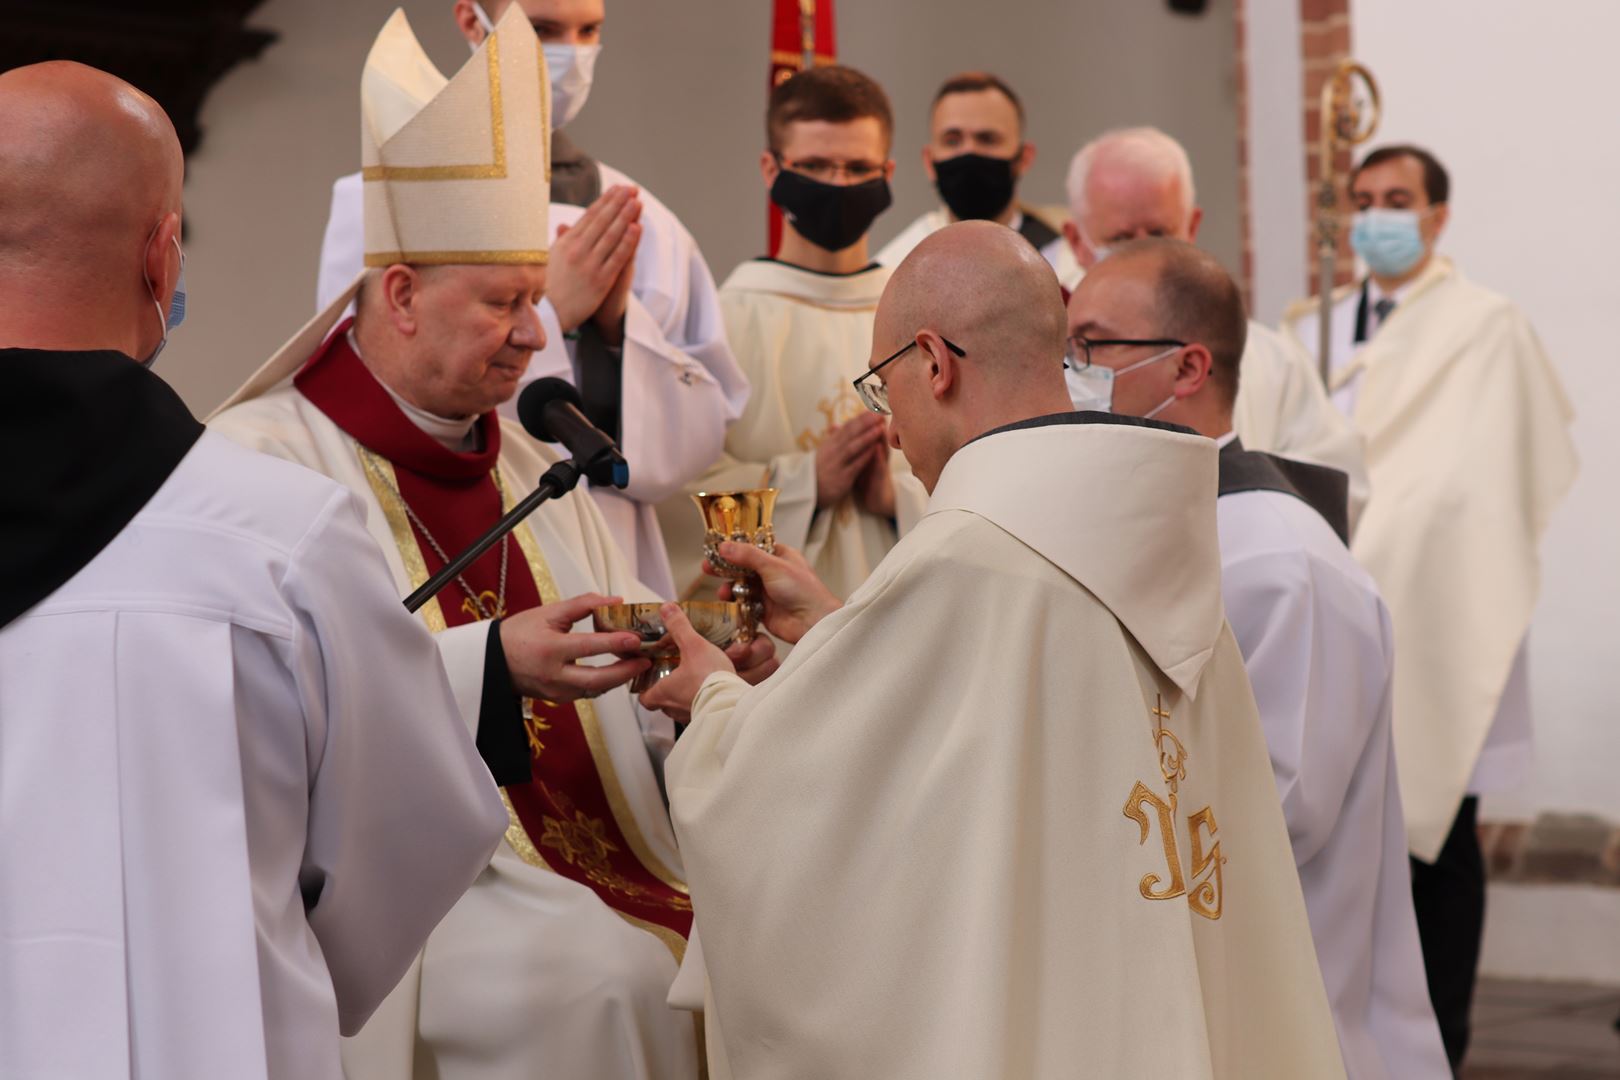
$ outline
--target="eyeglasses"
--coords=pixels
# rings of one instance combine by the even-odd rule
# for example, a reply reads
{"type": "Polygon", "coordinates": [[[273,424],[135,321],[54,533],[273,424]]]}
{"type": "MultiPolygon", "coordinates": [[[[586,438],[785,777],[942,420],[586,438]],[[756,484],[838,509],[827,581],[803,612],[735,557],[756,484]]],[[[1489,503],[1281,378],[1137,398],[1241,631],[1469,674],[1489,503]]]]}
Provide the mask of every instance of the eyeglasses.
{"type": "MultiPolygon", "coordinates": [[[[887,386],[874,378],[880,370],[897,359],[917,344],[915,338],[906,344],[853,381],[853,385],[863,403],[871,412],[881,415],[891,415],[887,386]]],[[[965,357],[965,351],[947,339],[940,338],[946,347],[958,358],[965,357]]]]}
{"type": "Polygon", "coordinates": [[[1187,342],[1175,339],[1091,339],[1076,335],[1068,339],[1065,355],[1066,366],[1076,369],[1092,365],[1092,351],[1099,347],[1164,346],[1186,347],[1187,342]]]}
{"type": "Polygon", "coordinates": [[[878,178],[883,173],[885,164],[859,160],[844,162],[812,157],[789,161],[783,158],[780,152],[772,151],[779,166],[822,183],[831,183],[841,175],[851,184],[863,183],[878,178]]]}

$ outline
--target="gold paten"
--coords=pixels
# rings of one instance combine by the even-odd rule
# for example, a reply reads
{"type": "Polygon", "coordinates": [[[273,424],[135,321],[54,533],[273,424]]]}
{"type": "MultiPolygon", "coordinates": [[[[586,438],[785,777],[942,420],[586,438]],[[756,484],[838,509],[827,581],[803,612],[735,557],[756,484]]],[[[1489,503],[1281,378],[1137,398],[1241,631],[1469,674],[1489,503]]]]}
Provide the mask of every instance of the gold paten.
{"type": "MultiPolygon", "coordinates": [[[[680,652],[664,627],[660,602],[609,605],[596,608],[592,615],[596,632],[633,632],[640,638],[639,653],[652,660],[652,666],[631,684],[632,693],[642,693],[675,670],[680,663],[680,652]]],[[[741,612],[739,603],[719,601],[680,601],[680,606],[697,632],[710,642],[723,649],[736,640],[741,627],[741,612]]]]}

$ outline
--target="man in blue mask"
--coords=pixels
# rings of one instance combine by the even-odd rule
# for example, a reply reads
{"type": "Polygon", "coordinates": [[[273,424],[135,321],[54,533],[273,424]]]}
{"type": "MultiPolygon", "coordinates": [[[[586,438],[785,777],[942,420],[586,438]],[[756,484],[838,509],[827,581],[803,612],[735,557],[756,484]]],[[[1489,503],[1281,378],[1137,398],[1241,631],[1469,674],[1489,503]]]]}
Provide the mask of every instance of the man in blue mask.
{"type": "MultiPolygon", "coordinates": [[[[1351,175],[1350,194],[1356,208],[1350,236],[1367,276],[1335,293],[1330,325],[1329,390],[1365,441],[1372,494],[1351,550],[1376,580],[1394,619],[1398,677],[1395,682],[1394,733],[1412,862],[1414,897],[1433,1001],[1451,1061],[1460,1064],[1469,1040],[1469,1013],[1484,921],[1485,874],[1475,827],[1478,795],[1519,785],[1532,763],[1527,635],[1540,584],[1539,543],[1555,507],[1573,482],[1577,466],[1569,429],[1573,411],[1525,313],[1508,299],[1470,282],[1434,248],[1449,218],[1450,177],[1433,154],[1405,144],[1371,152],[1351,175]]],[[[1283,327],[1314,353],[1318,340],[1318,302],[1314,299],[1287,312],[1283,327]]]]}
{"type": "MultiPolygon", "coordinates": [[[[782,244],[774,256],[750,260],[737,267],[719,290],[728,336],[752,388],[749,405],[727,434],[726,453],[692,490],[778,487],[775,522],[777,538],[805,554],[823,580],[842,598],[859,585],[925,508],[926,496],[899,454],[890,454],[882,418],[867,412],[850,384],[866,367],[877,304],[891,272],[870,258],[868,238],[873,222],[890,204],[892,116],[887,95],[873,79],[848,67],[823,66],[801,72],[774,88],[766,116],[767,146],[758,158],[763,186],[784,215],[782,244]]],[[[719,583],[700,579],[702,524],[684,497],[667,504],[661,518],[679,583],[708,597],[719,583]]]]}

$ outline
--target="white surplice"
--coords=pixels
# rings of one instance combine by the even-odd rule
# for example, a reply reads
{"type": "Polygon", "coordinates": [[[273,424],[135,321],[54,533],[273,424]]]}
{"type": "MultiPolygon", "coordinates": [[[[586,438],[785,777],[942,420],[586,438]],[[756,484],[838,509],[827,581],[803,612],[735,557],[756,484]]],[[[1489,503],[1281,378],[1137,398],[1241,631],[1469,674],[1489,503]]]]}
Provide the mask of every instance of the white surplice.
{"type": "MultiPolygon", "coordinates": [[[[672,596],[675,587],[654,507],[689,483],[720,455],[728,423],[739,417],[748,398],[748,385],[730,351],[712,277],[694,240],[671,211],[643,189],[642,236],[638,246],[621,353],[621,446],[631,470],[627,489],[590,488],[635,577],[661,596],[672,596]]],[[[321,256],[316,309],[323,309],[348,287],[362,266],[362,182],[358,173],[336,180],[321,256]]],[[[548,345],[535,354],[524,382],[551,375],[579,382],[574,343],[564,339],[551,301],[542,299],[539,309],[548,345]]],[[[553,242],[561,225],[573,226],[584,210],[554,203],[549,216],[553,242]]],[[[606,166],[601,166],[603,187],[634,182],[606,166]]],[[[516,398],[501,410],[515,420],[516,398]]]]}
{"type": "MultiPolygon", "coordinates": [[[[761,258],[741,264],[722,285],[721,300],[729,336],[752,389],[746,409],[727,434],[725,452],[689,489],[714,491],[774,487],[779,490],[774,517],[776,539],[802,551],[823,581],[842,598],[861,584],[897,540],[920,518],[928,497],[899,452],[889,455],[896,500],[895,519],[880,518],[859,508],[852,494],[826,510],[817,510],[815,449],[830,429],[866,413],[852,382],[869,368],[875,311],[890,270],[876,266],[851,275],[824,274],[761,258]]],[[[678,587],[684,595],[710,596],[714,581],[701,575],[703,523],[690,499],[683,496],[667,501],[659,511],[678,587]]]]}
{"type": "Polygon", "coordinates": [[[706,1018],[712,1074],[760,1080],[794,1077],[1147,1077],[1314,1080],[1344,1075],[1266,747],[1240,654],[1222,614],[1215,516],[1216,452],[1211,440],[1160,429],[1097,422],[1005,430],[968,444],[946,465],[925,517],[843,609],[815,626],[771,679],[752,689],[728,673],[707,679],[668,767],[669,788],[703,941],[710,991],[706,1018]]]}
{"type": "Polygon", "coordinates": [[[1391,728],[1393,637],[1388,613],[1372,581],[1317,512],[1293,495],[1267,489],[1223,494],[1217,504],[1225,611],[1245,662],[1265,732],[1315,942],[1350,1080],[1448,1080],[1451,1073],[1429,997],[1415,919],[1391,728]]]}
{"type": "MultiPolygon", "coordinates": [[[[590,889],[526,861],[509,841],[501,843],[488,867],[430,938],[419,962],[358,1037],[344,1044],[347,1080],[524,1080],[541,1075],[562,1080],[695,1080],[699,1054],[692,1019],[665,1003],[681,952],[622,918],[590,889]]],[[[350,436],[290,385],[216,415],[210,426],[242,443],[326,473],[357,494],[365,506],[367,527],[383,550],[401,596],[415,586],[350,436]]],[[[643,601],[653,594],[632,577],[594,501],[577,491],[545,504],[519,526],[538,546],[562,597],[595,591],[643,601]]],[[[621,687],[581,706],[594,708],[631,824],[650,857],[676,877],[682,865],[648,751],[672,737],[667,727],[643,733],[629,692],[621,687]]],[[[483,684],[487,624],[475,623],[445,629],[436,637],[468,724],[475,722],[483,684]]],[[[500,468],[508,492],[530,492],[557,456],[503,419],[500,468]]]]}
{"type": "MultiPolygon", "coordinates": [[[[1528,696],[1521,656],[1540,586],[1539,543],[1554,510],[1574,481],[1578,466],[1569,429],[1574,413],[1553,368],[1524,313],[1508,300],[1465,279],[1447,259],[1437,257],[1408,287],[1382,327],[1331,375],[1335,393],[1354,385],[1352,421],[1365,440],[1373,496],[1352,543],[1352,551],[1376,581],[1395,622],[1397,656],[1394,732],[1410,849],[1421,860],[1436,859],[1505,707],[1516,710],[1503,731],[1519,743],[1528,741],[1528,696]]],[[[1315,301],[1298,303],[1285,315],[1284,329],[1314,351],[1319,317],[1315,301]]]]}
{"type": "Polygon", "coordinates": [[[340,1031],[356,1031],[405,972],[424,938],[484,865],[507,820],[496,791],[460,719],[430,634],[402,609],[352,495],[324,479],[205,434],[126,528],[73,578],[0,635],[0,1077],[338,1080],[340,1031]]]}

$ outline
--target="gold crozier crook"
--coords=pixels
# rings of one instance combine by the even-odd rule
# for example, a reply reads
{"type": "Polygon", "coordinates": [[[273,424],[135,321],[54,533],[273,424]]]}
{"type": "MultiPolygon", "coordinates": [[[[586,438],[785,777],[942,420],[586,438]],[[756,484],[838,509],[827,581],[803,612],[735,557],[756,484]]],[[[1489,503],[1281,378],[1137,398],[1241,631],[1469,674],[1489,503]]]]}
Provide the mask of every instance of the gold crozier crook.
{"type": "Polygon", "coordinates": [[[1338,210],[1341,186],[1347,178],[1337,171],[1338,154],[1370,140],[1382,115],[1378,86],[1367,67],[1349,58],[1342,60],[1321,89],[1320,111],[1318,212],[1316,224],[1316,239],[1319,261],[1319,367],[1324,386],[1329,386],[1331,333],[1330,324],[1340,225],[1338,210]],[[1365,94],[1356,92],[1358,80],[1365,94]]]}

